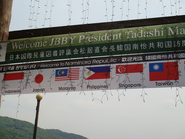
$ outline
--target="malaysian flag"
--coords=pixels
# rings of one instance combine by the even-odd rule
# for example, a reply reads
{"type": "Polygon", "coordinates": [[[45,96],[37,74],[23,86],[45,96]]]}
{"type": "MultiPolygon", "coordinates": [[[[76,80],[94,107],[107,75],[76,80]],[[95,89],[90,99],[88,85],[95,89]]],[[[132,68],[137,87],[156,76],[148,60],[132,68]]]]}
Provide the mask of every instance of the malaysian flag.
{"type": "Polygon", "coordinates": [[[55,73],[55,81],[59,81],[74,80],[79,80],[79,68],[70,68],[66,69],[57,69],[55,73]]]}

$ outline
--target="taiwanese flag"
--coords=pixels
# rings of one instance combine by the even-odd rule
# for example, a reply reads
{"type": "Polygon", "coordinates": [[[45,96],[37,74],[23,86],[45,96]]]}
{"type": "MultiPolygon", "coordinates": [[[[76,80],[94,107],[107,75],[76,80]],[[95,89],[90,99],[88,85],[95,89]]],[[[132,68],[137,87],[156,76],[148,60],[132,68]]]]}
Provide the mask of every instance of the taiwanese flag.
{"type": "Polygon", "coordinates": [[[19,72],[15,73],[6,73],[5,72],[3,81],[7,81],[16,80],[20,80],[24,79],[24,72],[19,72]]]}
{"type": "Polygon", "coordinates": [[[86,67],[86,72],[85,76],[86,80],[101,79],[109,79],[110,77],[110,66],[103,66],[101,67],[86,67]]]}
{"type": "Polygon", "coordinates": [[[178,70],[178,63],[176,62],[165,62],[161,63],[150,63],[149,66],[149,71],[150,81],[157,81],[172,80],[177,80],[179,79],[178,70]]]}
{"type": "Polygon", "coordinates": [[[138,73],[143,72],[143,64],[132,64],[128,65],[117,65],[116,68],[116,74],[132,73],[138,73]]]}

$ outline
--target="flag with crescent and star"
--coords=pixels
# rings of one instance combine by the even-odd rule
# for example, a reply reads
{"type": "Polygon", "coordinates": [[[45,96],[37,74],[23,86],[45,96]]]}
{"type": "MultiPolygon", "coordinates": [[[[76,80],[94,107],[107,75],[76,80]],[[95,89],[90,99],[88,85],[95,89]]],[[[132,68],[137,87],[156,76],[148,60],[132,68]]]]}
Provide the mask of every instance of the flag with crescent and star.
{"type": "Polygon", "coordinates": [[[79,80],[79,68],[69,68],[65,69],[57,69],[55,72],[55,81],[59,81],[74,80],[79,80]]]}
{"type": "Polygon", "coordinates": [[[125,65],[117,65],[116,68],[116,74],[132,73],[139,73],[143,72],[143,64],[129,64],[125,65]]]}

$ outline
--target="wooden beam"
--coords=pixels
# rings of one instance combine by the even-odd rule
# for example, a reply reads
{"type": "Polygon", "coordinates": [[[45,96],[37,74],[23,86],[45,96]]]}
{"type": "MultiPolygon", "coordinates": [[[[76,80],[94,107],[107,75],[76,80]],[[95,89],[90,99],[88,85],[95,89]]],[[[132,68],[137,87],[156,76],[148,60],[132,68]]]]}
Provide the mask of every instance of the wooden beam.
{"type": "Polygon", "coordinates": [[[185,15],[181,15],[183,16],[172,16],[168,17],[152,18],[136,20],[119,21],[113,22],[98,23],[90,24],[77,25],[67,26],[55,27],[49,28],[33,29],[27,30],[13,31],[9,33],[9,40],[14,39],[26,38],[37,37],[47,36],[65,34],[74,33],[85,32],[94,31],[107,30],[123,28],[139,27],[146,26],[158,25],[167,24],[180,23],[185,22],[185,15]]]}
{"type": "MultiPolygon", "coordinates": [[[[8,40],[9,34],[9,28],[11,19],[12,7],[13,0],[0,0],[0,41],[3,41],[8,40]]],[[[1,94],[0,96],[0,109],[1,107],[1,94]]]]}

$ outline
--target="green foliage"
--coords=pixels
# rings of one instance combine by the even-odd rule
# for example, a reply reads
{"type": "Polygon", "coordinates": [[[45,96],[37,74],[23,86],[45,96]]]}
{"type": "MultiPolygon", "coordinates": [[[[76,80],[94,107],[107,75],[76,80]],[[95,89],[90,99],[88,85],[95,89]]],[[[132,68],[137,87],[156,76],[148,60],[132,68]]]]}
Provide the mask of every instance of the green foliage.
{"type": "Polygon", "coordinates": [[[54,134],[59,136],[64,137],[67,139],[87,139],[87,138],[74,134],[70,133],[66,133],[56,129],[45,129],[48,131],[54,134]]]}
{"type": "MultiPolygon", "coordinates": [[[[0,139],[32,139],[33,137],[34,125],[30,123],[25,121],[17,120],[11,118],[5,117],[1,117],[0,115],[0,139]]],[[[37,132],[37,139],[88,139],[84,137],[79,135],[68,133],[63,132],[59,130],[51,129],[47,129],[45,130],[38,127],[37,132]]]]}

